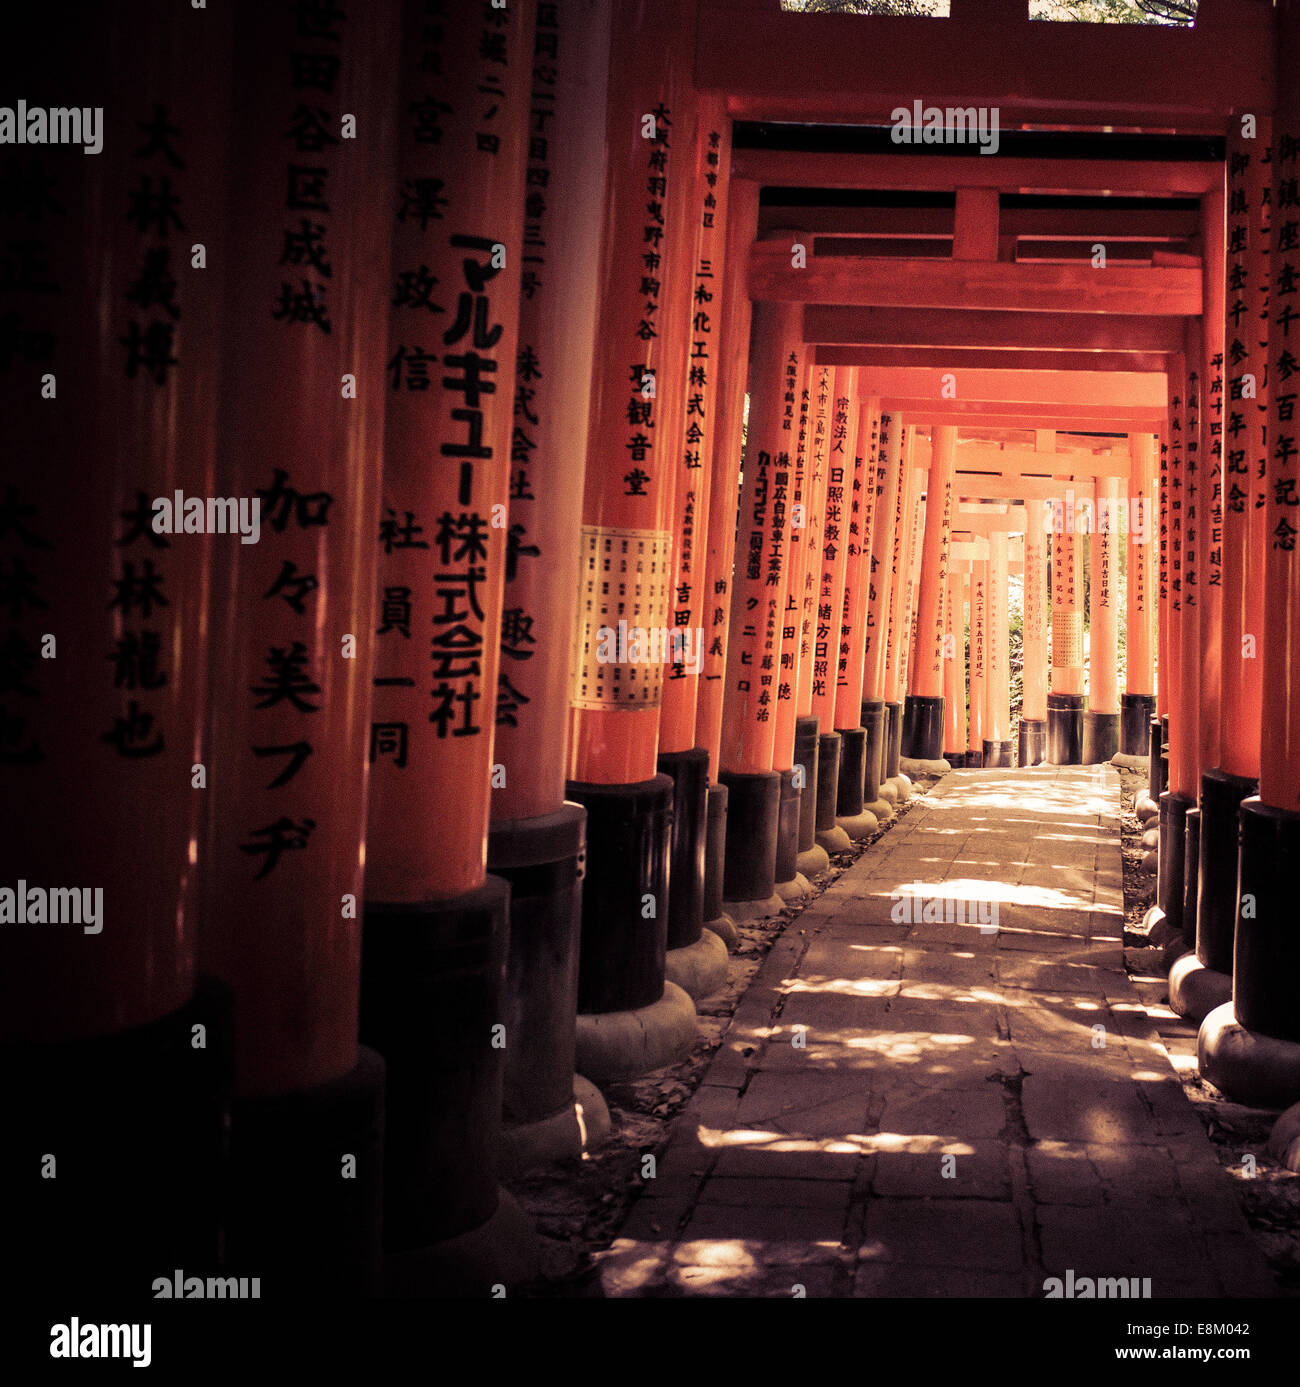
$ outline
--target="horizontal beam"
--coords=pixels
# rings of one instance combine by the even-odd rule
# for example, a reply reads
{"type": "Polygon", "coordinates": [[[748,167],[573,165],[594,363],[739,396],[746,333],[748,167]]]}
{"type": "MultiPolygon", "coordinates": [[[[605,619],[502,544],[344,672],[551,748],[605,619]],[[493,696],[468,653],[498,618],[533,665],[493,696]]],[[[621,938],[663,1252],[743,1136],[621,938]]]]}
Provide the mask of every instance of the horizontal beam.
{"type": "Polygon", "coordinates": [[[938,371],[1005,370],[1165,373],[1168,369],[1166,356],[1159,353],[1035,351],[877,347],[821,346],[816,349],[817,364],[867,367],[906,367],[938,371]]]}
{"type": "Polygon", "coordinates": [[[1153,197],[1198,196],[1220,185],[1224,166],[1218,162],[1064,159],[969,155],[906,154],[902,145],[898,154],[740,149],[733,151],[732,173],[767,186],[926,191],[950,191],[958,187],[991,187],[1007,193],[1100,193],[1153,197]]]}
{"type": "Polygon", "coordinates": [[[1101,270],[1087,264],[1056,264],[813,256],[803,268],[793,268],[791,248],[783,241],[757,242],[751,248],[748,289],[751,299],[826,305],[1147,316],[1192,316],[1201,312],[1202,275],[1199,268],[1111,265],[1101,270]]]}
{"type": "Polygon", "coordinates": [[[1062,464],[1075,475],[1110,476],[1126,478],[1130,475],[1130,460],[1125,439],[1119,439],[1120,452],[1108,453],[1059,452],[1055,454],[1039,454],[1027,449],[999,449],[981,444],[964,444],[958,447],[956,466],[958,474],[1053,475],[1053,468],[1059,472],[1062,464]]]}
{"type": "MultiPolygon", "coordinates": [[[[1071,484],[1070,480],[1040,479],[1029,477],[980,477],[977,484],[955,478],[953,496],[959,498],[998,498],[1019,499],[1035,498],[1043,500],[1063,498],[1064,487],[1071,484]]],[[[1078,479],[1079,486],[1090,486],[1092,478],[1083,477],[1078,479]]]]}
{"type": "MultiPolygon", "coordinates": [[[[1193,243],[1190,239],[1153,241],[1127,240],[1101,241],[1099,236],[1076,240],[1003,237],[998,238],[1014,247],[1014,254],[986,257],[1013,263],[1091,263],[1095,244],[1105,244],[1109,264],[1151,264],[1154,256],[1172,252],[1193,254],[1193,243]]],[[[954,241],[937,238],[920,238],[813,236],[813,250],[815,257],[875,257],[893,260],[904,258],[948,260],[954,241]]]]}
{"type": "Polygon", "coordinates": [[[955,347],[1105,351],[1126,350],[1171,353],[1185,350],[1183,321],[1166,317],[1112,317],[1105,314],[947,311],[931,309],[902,309],[810,304],[804,308],[804,341],[819,344],[928,347],[955,347]]]}
{"type": "Polygon", "coordinates": [[[945,389],[956,402],[990,402],[1140,406],[1163,409],[1168,401],[1165,379],[1159,375],[1122,372],[1059,372],[1044,370],[950,369],[939,371],[905,366],[878,367],[860,374],[860,389],[863,395],[910,396],[943,403],[945,389]]]}
{"type": "MultiPolygon", "coordinates": [[[[1000,208],[998,234],[1027,241],[1034,240],[1117,243],[1134,242],[1182,242],[1201,233],[1197,212],[1176,208],[1000,208]]],[[[759,234],[795,228],[809,235],[844,238],[871,237],[883,239],[951,241],[953,233],[953,208],[795,206],[768,204],[759,207],[759,234]]]]}

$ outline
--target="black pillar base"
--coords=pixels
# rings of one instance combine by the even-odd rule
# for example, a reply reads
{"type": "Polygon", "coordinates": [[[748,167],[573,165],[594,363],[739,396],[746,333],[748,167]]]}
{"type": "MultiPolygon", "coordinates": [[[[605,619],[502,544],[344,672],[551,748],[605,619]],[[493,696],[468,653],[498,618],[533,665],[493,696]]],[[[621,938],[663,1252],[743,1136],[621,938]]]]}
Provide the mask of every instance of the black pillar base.
{"type": "Polygon", "coordinates": [[[936,760],[941,758],[943,749],[945,700],[943,696],[907,695],[904,707],[904,723],[901,738],[901,755],[918,760],[936,760]]]}
{"type": "Polygon", "coordinates": [[[1121,714],[1084,710],[1082,720],[1082,764],[1094,765],[1110,761],[1120,750],[1121,714]]]}
{"type": "Polygon", "coordinates": [[[1017,764],[1022,767],[1034,766],[1047,759],[1047,721],[1043,720],[1021,718],[1018,730],[1017,764]]]}
{"type": "MultiPolygon", "coordinates": [[[[1157,903],[1171,931],[1183,933],[1183,915],[1186,837],[1185,816],[1195,804],[1190,798],[1165,791],[1159,798],[1159,834],[1157,880],[1157,903]]],[[[1194,942],[1194,936],[1184,935],[1189,948],[1194,942]]]]}
{"type": "Polygon", "coordinates": [[[588,809],[586,877],[584,883],[577,1011],[586,1014],[630,1011],[659,1002],[664,990],[674,781],[661,773],[646,781],[621,786],[569,781],[566,795],[588,809]],[[653,914],[647,916],[646,897],[652,898],[653,914]]]}
{"type": "Polygon", "coordinates": [[[817,794],[819,763],[819,719],[814,716],[796,718],[794,749],[794,765],[802,768],[798,848],[800,852],[807,852],[814,847],[817,824],[817,794]]]}
{"type": "Polygon", "coordinates": [[[729,790],[723,891],[726,902],[769,899],[775,892],[777,847],[780,813],[781,779],[779,773],[735,773],[719,771],[719,781],[726,784],[729,790]]]}
{"type": "Polygon", "coordinates": [[[901,755],[903,724],[903,704],[899,702],[889,702],[885,704],[887,720],[887,732],[885,769],[882,779],[893,779],[899,775],[901,755]]]}
{"type": "Polygon", "coordinates": [[[1253,796],[1241,803],[1239,871],[1241,911],[1237,924],[1234,957],[1233,1007],[1238,1023],[1250,1031],[1279,1040],[1300,1043],[1300,929],[1296,928],[1297,880],[1300,876],[1300,813],[1276,808],[1253,796]]]}
{"type": "Polygon", "coordinates": [[[1202,774],[1201,790],[1198,900],[1196,922],[1196,951],[1198,959],[1206,967],[1228,975],[1232,974],[1237,912],[1237,877],[1240,824],[1239,813],[1242,802],[1257,792],[1257,781],[1215,768],[1202,774]]]}
{"type": "Polygon", "coordinates": [[[383,1183],[385,1252],[402,1252],[445,1241],[485,1224],[497,1211],[502,1104],[506,1048],[491,1045],[493,1027],[505,1024],[504,1046],[517,1046],[523,1038],[510,1034],[505,975],[509,943],[509,887],[504,880],[489,875],[482,887],[445,901],[402,904],[368,903],[363,921],[360,1038],[382,1056],[388,1067],[387,1140],[383,1183]]]}
{"type": "Polygon", "coordinates": [[[838,818],[854,817],[862,814],[864,803],[865,760],[867,745],[867,735],[865,727],[837,729],[840,739],[840,763],[836,802],[836,814],[838,818]]]}
{"type": "Polygon", "coordinates": [[[841,748],[840,737],[837,732],[819,733],[819,751],[815,822],[817,832],[828,832],[835,827],[841,748]]]}
{"type": "MultiPolygon", "coordinates": [[[[116,1292],[131,1302],[150,1297],[152,1279],[180,1270],[202,1276],[222,1269],[220,1232],[227,1175],[229,1113],[233,1066],[230,993],[217,983],[202,982],[193,1000],[166,1017],[119,1034],[54,1044],[4,1044],[0,1051],[5,1086],[4,1135],[0,1142],[0,1186],[4,1191],[4,1255],[30,1292],[66,1304],[72,1296],[90,1296],[93,1304],[116,1292]]],[[[225,1262],[237,1275],[265,1275],[261,1262],[225,1262]]],[[[368,1257],[365,1272],[378,1273],[378,1238],[368,1257]]],[[[339,1276],[349,1288],[368,1282],[367,1274],[339,1276]]]]}
{"type": "Polygon", "coordinates": [[[983,764],[983,752],[981,744],[981,749],[969,748],[966,753],[966,768],[982,768],[983,764]]]}
{"type": "Polygon", "coordinates": [[[709,786],[707,795],[706,869],[704,890],[703,913],[706,921],[718,920],[723,914],[723,887],[726,847],[726,829],[729,793],[726,785],[720,783],[709,786]]]}
{"type": "Polygon", "coordinates": [[[1148,733],[1148,753],[1149,761],[1148,794],[1150,799],[1157,803],[1167,784],[1167,763],[1164,756],[1165,751],[1163,723],[1162,719],[1153,717],[1150,723],[1148,733]]]}
{"type": "Polygon", "coordinates": [[[1047,715],[1048,763],[1056,765],[1074,765],[1082,763],[1083,696],[1058,693],[1048,693],[1047,715]]]}
{"type": "Polygon", "coordinates": [[[1201,815],[1198,807],[1190,807],[1185,816],[1183,907],[1182,930],[1189,947],[1194,947],[1197,936],[1197,892],[1199,873],[1199,851],[1201,827],[1201,815]]]}
{"type": "Polygon", "coordinates": [[[1010,739],[1002,740],[994,740],[984,739],[982,747],[982,761],[984,766],[992,768],[1010,767],[1014,766],[1013,755],[1013,744],[1010,739]]]}
{"type": "Polygon", "coordinates": [[[1155,695],[1123,693],[1121,697],[1120,751],[1126,755],[1148,756],[1150,748],[1150,724],[1154,717],[1156,702],[1155,695]]]}
{"type": "Polygon", "coordinates": [[[886,708],[883,700],[864,700],[861,706],[861,724],[866,733],[866,744],[863,795],[864,805],[870,805],[880,800],[880,789],[885,763],[886,708]]]}
{"type": "Polygon", "coordinates": [[[578,965],[581,928],[582,874],[586,840],[586,811],[577,804],[564,804],[556,813],[523,820],[496,820],[489,825],[488,868],[510,885],[505,1021],[507,1038],[503,1095],[503,1121],[513,1126],[540,1122],[572,1108],[578,965]]]}
{"type": "Polygon", "coordinates": [[[707,827],[708,749],[698,747],[685,751],[659,754],[657,770],[670,776],[674,783],[667,935],[667,949],[686,947],[698,941],[703,927],[703,902],[707,827]]]}
{"type": "Polygon", "coordinates": [[[796,783],[795,770],[778,771],[780,779],[779,809],[774,876],[775,882],[788,882],[794,879],[798,870],[799,843],[802,795],[796,783]]]}
{"type": "Polygon", "coordinates": [[[950,766],[954,769],[964,768],[967,763],[967,754],[965,751],[955,752],[945,750],[943,758],[949,762],[950,766]]]}

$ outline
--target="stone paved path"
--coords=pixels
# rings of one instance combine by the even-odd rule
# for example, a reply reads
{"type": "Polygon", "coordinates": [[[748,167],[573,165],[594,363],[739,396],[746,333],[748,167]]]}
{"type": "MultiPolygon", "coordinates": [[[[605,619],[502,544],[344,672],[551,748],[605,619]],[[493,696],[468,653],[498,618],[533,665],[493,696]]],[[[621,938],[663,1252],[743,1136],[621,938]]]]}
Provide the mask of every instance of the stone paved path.
{"type": "Polygon", "coordinates": [[[1269,1296],[1274,1286],[1222,1168],[1123,969],[1118,777],[1110,767],[954,771],[786,930],[750,986],[700,1088],[674,1124],[669,1144],[602,1269],[606,1295],[766,1295],[851,1296],[1042,1296],[1047,1277],[1150,1277],[1152,1296],[1269,1296]],[[962,900],[962,913],[931,898],[945,894],[962,900]],[[996,928],[980,928],[996,904],[996,928]]]}

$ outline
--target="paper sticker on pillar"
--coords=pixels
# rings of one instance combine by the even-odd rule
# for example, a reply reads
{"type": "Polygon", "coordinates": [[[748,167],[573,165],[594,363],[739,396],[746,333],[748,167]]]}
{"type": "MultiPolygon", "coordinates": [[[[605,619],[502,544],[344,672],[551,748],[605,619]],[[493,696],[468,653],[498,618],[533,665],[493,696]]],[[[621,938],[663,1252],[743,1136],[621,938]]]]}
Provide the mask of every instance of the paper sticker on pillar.
{"type": "Polygon", "coordinates": [[[1044,533],[1091,534],[1095,531],[1107,534],[1126,535],[1138,544],[1146,543],[1150,535],[1149,515],[1152,498],[1146,494],[1128,497],[1100,497],[1095,500],[1091,495],[1077,496],[1073,489],[1067,489],[1064,498],[1048,498],[1042,504],[1042,526],[1044,533]]]}
{"type": "Polygon", "coordinates": [[[911,108],[899,106],[891,111],[891,140],[896,144],[979,144],[981,154],[997,154],[1000,142],[1000,109],[995,107],[953,107],[945,108],[924,106],[919,99],[914,101],[911,108]]]}
{"type": "Polygon", "coordinates": [[[0,887],[0,924],[73,924],[82,926],[84,934],[99,934],[103,927],[103,888],[28,887],[26,879],[19,879],[15,887],[0,887]]]}
{"type": "MultiPolygon", "coordinates": [[[[667,624],[672,568],[672,542],[670,532],[583,525],[580,544],[579,622],[576,639],[572,706],[583,709],[648,708],[660,705],[663,665],[676,663],[661,656],[673,653],[672,630],[667,624]],[[641,658],[632,659],[632,633],[639,633],[636,652],[641,658]],[[661,658],[649,658],[656,645],[661,658]]],[[[703,647],[702,633],[693,632],[696,667],[703,647]]]]}

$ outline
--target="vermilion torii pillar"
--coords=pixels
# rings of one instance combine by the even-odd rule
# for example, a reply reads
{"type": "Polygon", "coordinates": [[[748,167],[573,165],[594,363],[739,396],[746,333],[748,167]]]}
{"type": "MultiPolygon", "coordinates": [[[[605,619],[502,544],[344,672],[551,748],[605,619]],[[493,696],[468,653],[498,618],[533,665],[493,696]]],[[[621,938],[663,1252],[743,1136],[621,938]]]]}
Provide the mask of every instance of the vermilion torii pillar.
{"type": "Polygon", "coordinates": [[[826,478],[819,549],[810,561],[818,576],[816,618],[813,636],[809,711],[819,722],[817,842],[827,853],[847,850],[851,840],[836,820],[842,745],[834,720],[839,621],[843,601],[846,517],[846,474],[851,482],[852,455],[846,472],[844,444],[849,422],[847,389],[857,390],[857,368],[821,369],[812,403],[812,443],[815,469],[820,455],[826,478]]]}
{"type": "Polygon", "coordinates": [[[1023,767],[1039,764],[1047,758],[1047,706],[1048,684],[1047,639],[1047,605],[1048,583],[1044,502],[1038,498],[1028,496],[1025,500],[1026,519],[1024,559],[1022,645],[1022,709],[1018,732],[1017,763],[1023,767]]]}
{"type": "Polygon", "coordinates": [[[1008,531],[996,528],[989,535],[987,610],[987,717],[982,741],[983,763],[985,767],[1010,767],[1013,751],[1010,735],[1009,571],[1008,531]]]}
{"type": "Polygon", "coordinates": [[[964,653],[964,611],[960,610],[962,601],[962,577],[954,559],[950,562],[944,597],[944,634],[945,714],[944,757],[955,769],[965,765],[966,723],[966,671],[964,653]]]}
{"type": "Polygon", "coordinates": [[[507,884],[485,873],[504,580],[507,567],[542,561],[523,521],[508,516],[523,212],[518,193],[526,162],[534,25],[532,5],[516,6],[499,26],[456,25],[429,38],[421,5],[408,2],[403,16],[403,112],[398,129],[398,197],[391,207],[394,273],[388,336],[387,412],[380,515],[375,536],[380,596],[369,750],[371,764],[361,1034],[389,1065],[384,1191],[388,1286],[423,1292],[456,1286],[439,1268],[438,1245],[474,1230],[500,1244],[504,1270],[490,1259],[481,1288],[530,1273],[528,1258],[511,1266],[514,1246],[526,1246],[526,1221],[497,1187],[505,1050],[491,1039],[508,1012],[504,987],[509,932],[507,884]],[[446,74],[435,141],[420,118],[431,63],[446,74]],[[437,288],[442,314],[415,305],[406,292],[417,283],[437,288]],[[427,1041],[430,1015],[449,1021],[449,1036],[434,1056],[427,1041]],[[416,211],[409,199],[440,188],[437,216],[416,211]],[[480,108],[483,87],[494,88],[490,127],[480,108]]]}
{"type": "Polygon", "coordinates": [[[1170,1003],[1177,1013],[1197,1021],[1230,998],[1237,905],[1238,814],[1241,803],[1258,789],[1261,695],[1259,641],[1262,635],[1263,563],[1266,549],[1267,397],[1270,198],[1267,121],[1245,138],[1246,119],[1230,122],[1227,166],[1229,214],[1225,312],[1227,399],[1223,424],[1222,605],[1220,633],[1221,706],[1219,763],[1202,771],[1196,950],[1175,963],[1170,975],[1170,1003]]]}
{"type": "MultiPolygon", "coordinates": [[[[229,999],[198,983],[198,837],[210,781],[222,773],[205,734],[211,553],[251,553],[261,506],[251,490],[214,511],[222,310],[228,262],[219,244],[229,163],[212,130],[228,128],[231,95],[229,19],[192,25],[189,10],[159,3],[81,11],[74,30],[26,51],[23,93],[35,106],[60,107],[70,92],[106,117],[101,151],[71,145],[6,146],[0,234],[6,247],[4,314],[9,342],[0,364],[6,469],[0,485],[0,574],[4,595],[0,748],[5,816],[0,904],[0,1047],[5,1073],[5,1135],[0,1147],[7,1251],[33,1286],[103,1298],[109,1286],[142,1294],[162,1266],[221,1271],[219,1231],[229,1086],[229,999]]],[[[330,1232],[347,1237],[334,1208],[325,1209],[330,1232]]]]}
{"type": "Polygon", "coordinates": [[[1091,579],[1089,587],[1089,613],[1090,643],[1088,707],[1083,716],[1082,760],[1085,765],[1109,761],[1119,750],[1120,715],[1118,685],[1118,633],[1120,506],[1118,478],[1103,475],[1094,481],[1094,521],[1090,541],[1091,579]]]}
{"type": "Polygon", "coordinates": [[[891,562],[900,511],[904,456],[908,446],[906,426],[901,416],[886,414],[882,416],[879,446],[878,493],[872,529],[868,593],[864,638],[864,672],[861,723],[867,734],[866,773],[864,779],[864,806],[882,820],[893,816],[893,804],[880,793],[887,762],[887,714],[884,694],[886,649],[892,590],[891,562]]]}
{"type": "Polygon", "coordinates": [[[588,809],[588,850],[579,974],[578,1069],[595,1081],[644,1072],[685,1054],[695,1035],[694,1007],[688,995],[665,977],[673,782],[656,769],[664,638],[671,608],[674,490],[683,429],[695,244],[692,184],[694,121],[683,44],[693,10],[685,0],[652,6],[614,7],[606,126],[606,224],[595,290],[599,301],[579,564],[579,588],[571,708],[568,794],[588,809]]]}
{"type": "Polygon", "coordinates": [[[698,101],[694,178],[691,191],[694,243],[690,313],[690,346],[685,377],[679,387],[685,395],[682,442],[675,462],[676,472],[674,577],[670,605],[670,638],[676,640],[663,689],[658,769],[674,780],[674,795],[666,976],[696,998],[711,995],[726,979],[726,947],[716,933],[704,930],[709,751],[695,741],[702,633],[704,554],[711,497],[708,485],[717,423],[719,312],[724,270],[730,154],[730,126],[722,96],[713,92],[698,101]]]}
{"type": "MultiPolygon", "coordinates": [[[[967,766],[983,767],[984,733],[987,723],[987,586],[988,558],[976,558],[972,560],[968,586],[969,608],[969,713],[967,766]]],[[[977,539],[975,549],[987,552],[987,540],[977,539]]]]}
{"type": "MultiPolygon", "coordinates": [[[[212,761],[201,934],[203,966],[232,987],[235,1003],[236,1100],[230,1131],[237,1217],[226,1232],[231,1261],[277,1271],[284,1284],[315,1286],[351,1271],[357,1285],[377,1249],[382,1153],[376,1140],[384,1099],[382,1062],[358,1041],[370,709],[378,624],[377,583],[389,306],[396,292],[448,309],[445,331],[456,309],[417,261],[400,289],[388,272],[397,190],[393,177],[394,101],[387,68],[399,39],[395,9],[359,7],[323,20],[279,6],[236,10],[236,94],[228,156],[236,177],[223,252],[231,261],[223,370],[218,492],[261,499],[261,540],[219,551],[215,591],[226,595],[214,623],[212,761]]],[[[419,199],[411,214],[434,222],[450,205],[419,199]]],[[[492,374],[454,373],[471,395],[492,374]]],[[[436,699],[425,697],[418,714],[427,724],[436,699]]],[[[425,516],[427,540],[434,541],[437,517],[425,516]]]]}
{"type": "Polygon", "coordinates": [[[1130,434],[1130,501],[1127,540],[1126,686],[1121,698],[1120,752],[1130,756],[1147,756],[1150,746],[1150,723],[1155,711],[1154,629],[1155,610],[1154,557],[1156,551],[1158,518],[1153,500],[1155,437],[1151,433],[1137,432],[1130,434]]]}
{"type": "Polygon", "coordinates": [[[791,576],[792,594],[798,598],[794,608],[787,601],[788,620],[797,624],[797,641],[793,643],[795,702],[793,763],[800,776],[800,810],[798,872],[808,879],[823,872],[830,862],[825,848],[817,842],[820,771],[820,723],[811,713],[813,654],[820,576],[826,481],[824,431],[818,448],[814,446],[814,392],[824,373],[829,382],[829,369],[815,365],[808,351],[800,394],[798,447],[804,459],[802,500],[797,524],[792,518],[792,538],[796,544],[791,576]]]}
{"type": "Polygon", "coordinates": [[[841,738],[841,762],[837,801],[837,823],[854,839],[864,839],[877,829],[879,820],[864,804],[870,738],[861,720],[866,613],[868,604],[872,525],[875,514],[881,429],[879,399],[871,396],[859,404],[852,487],[849,495],[844,597],[841,616],[834,709],[835,724],[841,738]]]}
{"type": "Polygon", "coordinates": [[[957,434],[956,426],[940,425],[933,428],[921,562],[920,585],[916,600],[916,634],[909,695],[905,705],[902,741],[903,754],[912,759],[936,761],[942,757],[944,738],[944,627],[942,601],[949,559],[953,506],[953,480],[957,434]]]}
{"type": "Polygon", "coordinates": [[[1274,227],[1269,332],[1268,456],[1265,480],[1261,718],[1259,792],[1241,803],[1237,914],[1232,1001],[1210,1011],[1202,1025],[1198,1045],[1201,1072],[1236,1101],[1279,1107],[1300,1100],[1300,938],[1295,928],[1295,884],[1300,868],[1300,638],[1296,638],[1300,585],[1300,447],[1287,382],[1293,379],[1297,334],[1285,289],[1300,277],[1300,222],[1289,191],[1300,172],[1300,90],[1292,79],[1300,53],[1300,4],[1279,4],[1278,96],[1271,169],[1274,227]]]}
{"type": "Polygon", "coordinates": [[[1048,761],[1053,764],[1080,764],[1082,750],[1083,624],[1079,590],[1079,544],[1074,507],[1068,501],[1055,503],[1051,536],[1052,582],[1052,677],[1047,709],[1048,733],[1048,761]]]}
{"type": "Polygon", "coordinates": [[[902,774],[900,766],[903,717],[902,693],[905,687],[902,674],[906,659],[907,632],[910,620],[913,555],[919,540],[923,480],[920,469],[914,467],[915,430],[903,428],[900,422],[902,445],[900,495],[896,511],[894,543],[890,580],[890,612],[886,638],[883,686],[886,709],[886,756],[881,791],[882,797],[893,802],[910,798],[910,780],[902,774]]]}
{"type": "Polygon", "coordinates": [[[750,408],[731,599],[731,624],[719,778],[729,789],[724,891],[729,913],[754,918],[779,911],[783,902],[775,895],[777,842],[780,807],[780,775],[773,770],[777,695],[789,548],[790,494],[796,433],[783,428],[786,370],[793,354],[797,372],[801,354],[799,305],[788,303],[760,303],[754,305],[749,366],[750,408]]]}
{"type": "Polygon", "coordinates": [[[605,107],[611,4],[563,1],[539,11],[525,177],[521,302],[510,442],[509,521],[518,549],[504,588],[495,718],[488,869],[511,885],[503,1112],[507,1159],[514,1170],[545,1159],[574,1158],[608,1132],[608,1109],[595,1086],[573,1072],[586,811],[565,799],[565,755],[584,472],[567,461],[586,452],[596,305],[589,291],[590,268],[599,259],[605,133],[588,113],[605,107]]]}
{"type": "Polygon", "coordinates": [[[1199,784],[1205,749],[1202,738],[1217,737],[1217,720],[1209,719],[1203,701],[1217,699],[1212,671],[1217,673],[1218,655],[1217,639],[1208,658],[1202,647],[1207,584],[1204,560],[1204,540],[1210,521],[1209,458],[1202,459],[1203,330],[1200,318],[1186,321],[1187,385],[1183,440],[1184,484],[1182,491],[1182,595],[1183,621],[1181,629],[1182,690],[1188,734],[1187,768],[1190,778],[1189,801],[1183,818],[1182,903],[1181,926],[1184,945],[1190,950],[1195,942],[1196,885],[1199,867],[1199,784]]]}
{"type": "MultiPolygon", "coordinates": [[[[745,370],[723,370],[718,386],[717,419],[708,487],[713,500],[708,516],[705,586],[707,601],[703,611],[703,651],[696,712],[696,743],[708,750],[711,782],[708,793],[704,922],[730,946],[740,938],[735,923],[723,908],[723,894],[728,790],[718,779],[736,526],[733,501],[738,494],[747,382],[745,370]]],[[[758,187],[749,181],[730,182],[726,248],[716,370],[725,362],[747,359],[751,328],[752,306],[745,285],[745,260],[757,223],[758,187]]]]}

